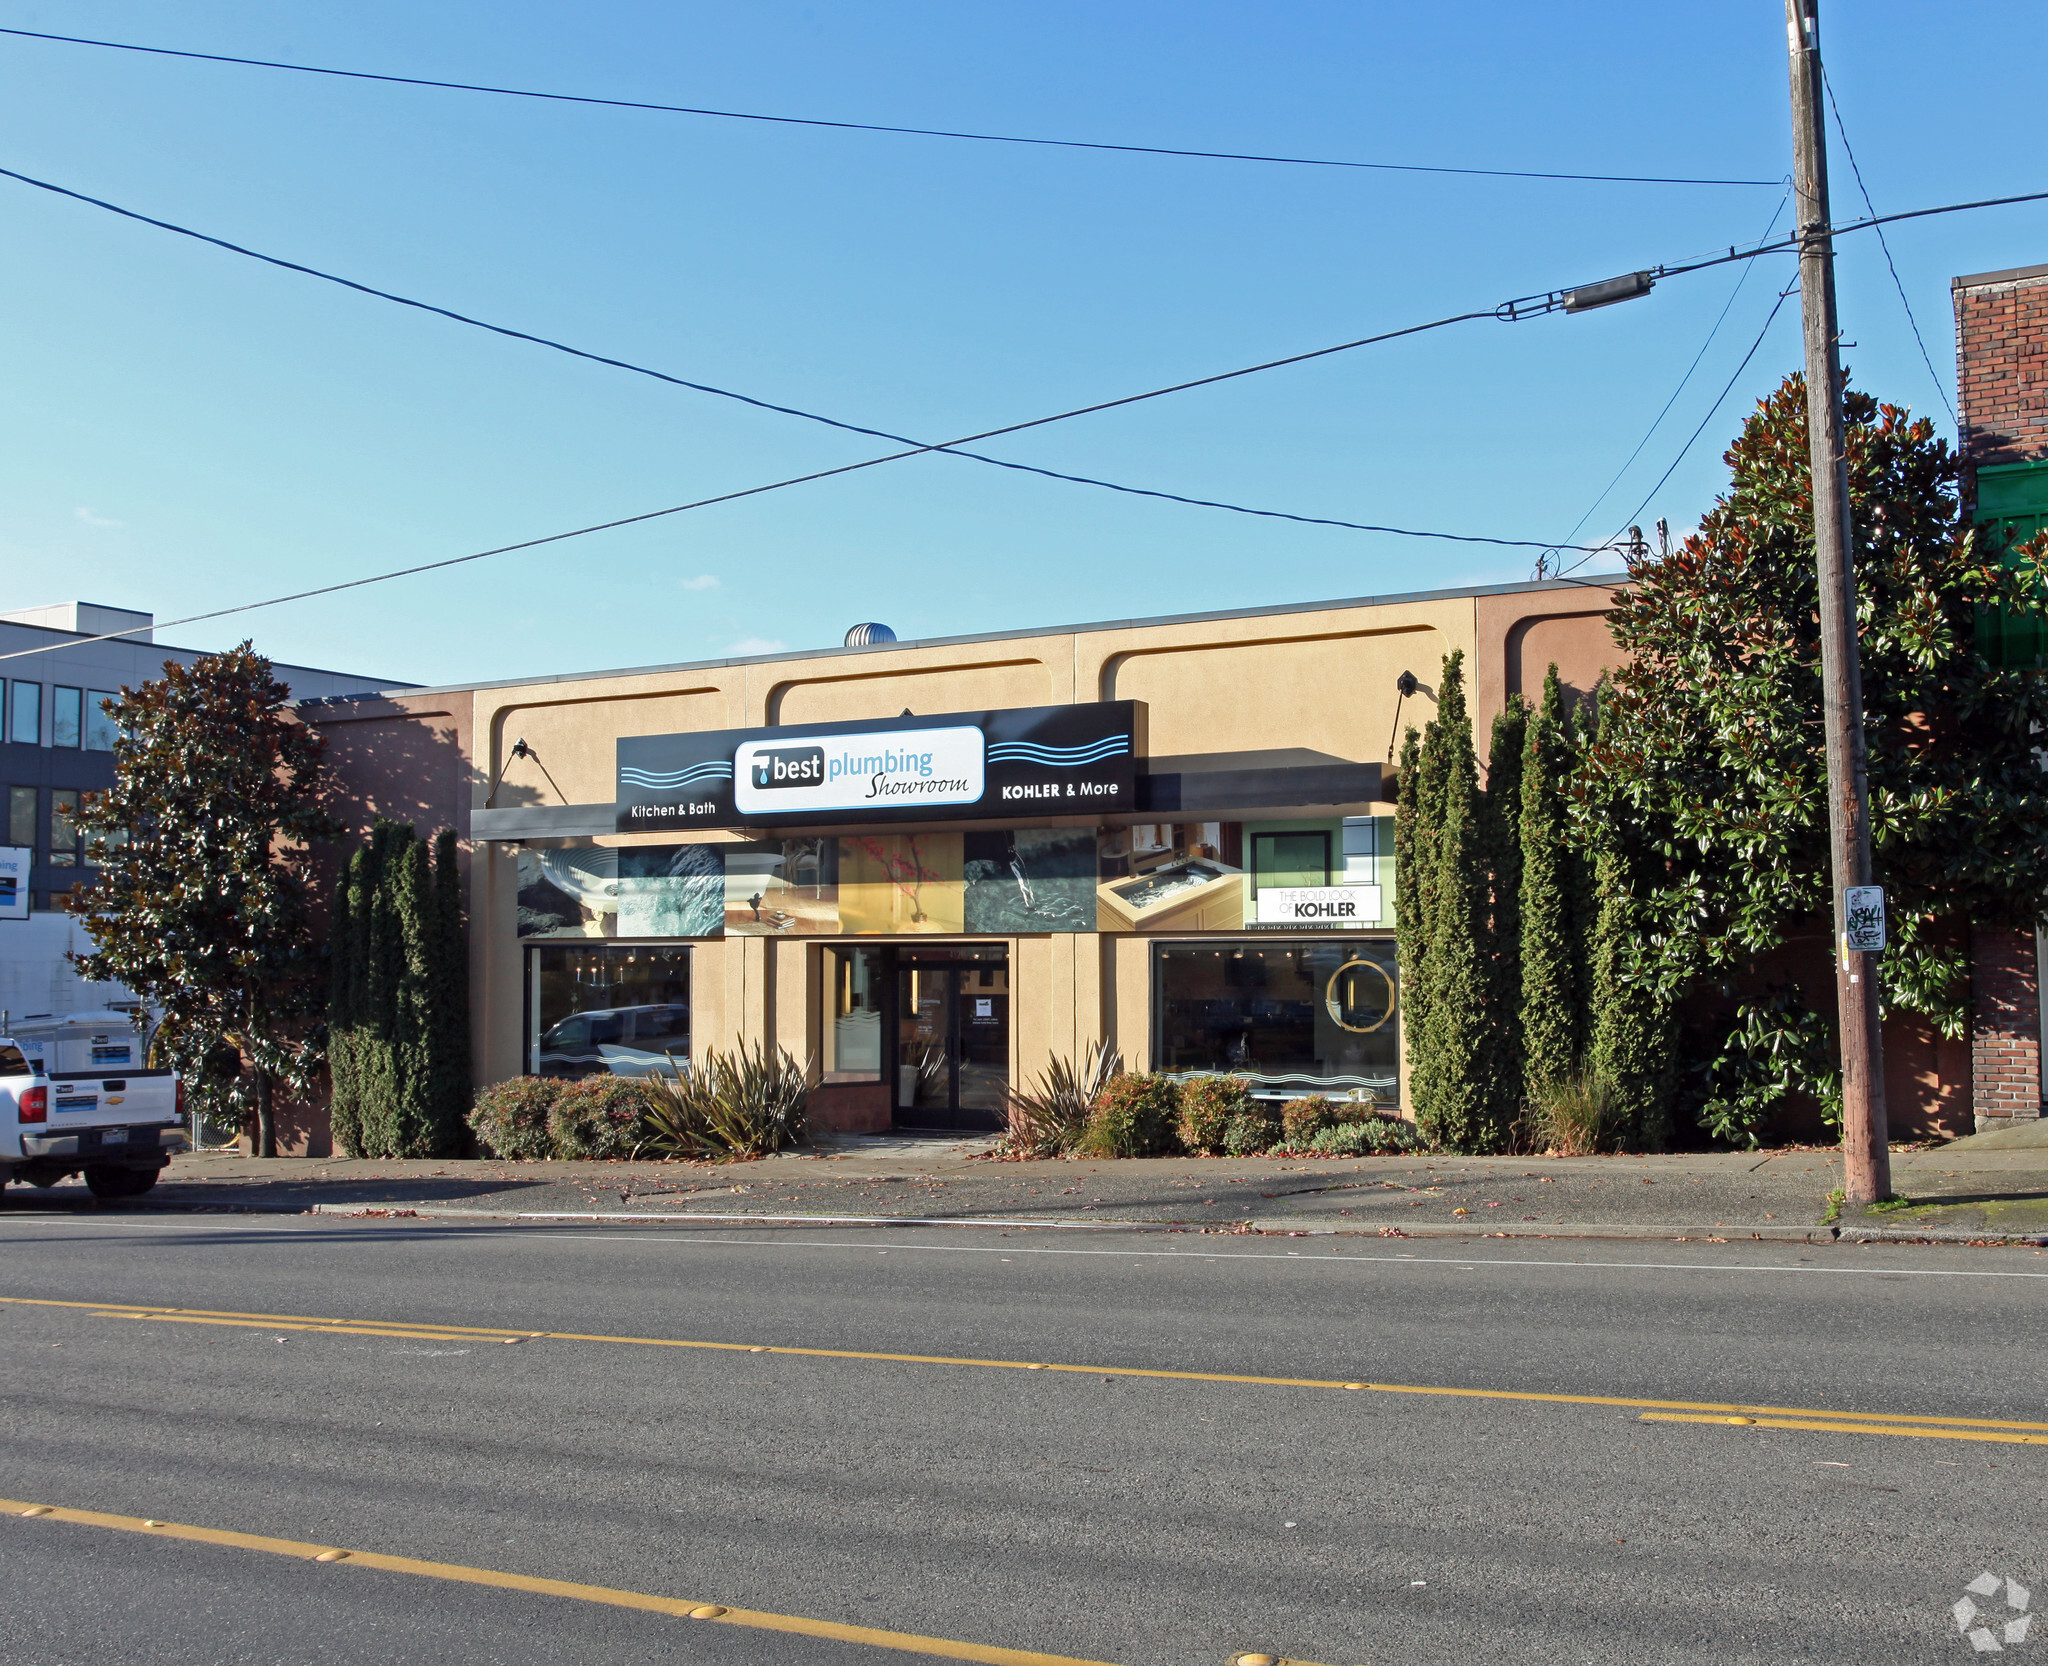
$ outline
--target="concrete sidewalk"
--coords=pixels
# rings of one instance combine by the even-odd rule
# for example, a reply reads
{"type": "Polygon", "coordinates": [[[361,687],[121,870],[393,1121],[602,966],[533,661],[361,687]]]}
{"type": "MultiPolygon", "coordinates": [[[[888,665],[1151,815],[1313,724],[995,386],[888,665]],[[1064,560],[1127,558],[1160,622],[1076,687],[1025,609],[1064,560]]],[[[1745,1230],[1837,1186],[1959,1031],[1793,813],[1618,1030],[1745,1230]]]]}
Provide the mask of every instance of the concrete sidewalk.
{"type": "MultiPolygon", "coordinates": [[[[410,1211],[424,1216],[924,1219],[1280,1231],[1334,1230],[1384,1234],[1810,1239],[1843,1236],[2048,1237],[2048,1127],[2037,1126],[1894,1155],[1895,1185],[1905,1201],[1850,1218],[1838,1218],[1839,1155],[1831,1149],[1589,1158],[1405,1156],[1360,1159],[1204,1158],[1010,1162],[994,1159],[992,1140],[841,1136],[796,1152],[741,1164],[257,1159],[207,1154],[178,1157],[148,1197],[119,1207],[149,1210],[410,1211]]],[[[45,1191],[10,1186],[0,1204],[9,1211],[94,1206],[75,1180],[45,1191]]]]}

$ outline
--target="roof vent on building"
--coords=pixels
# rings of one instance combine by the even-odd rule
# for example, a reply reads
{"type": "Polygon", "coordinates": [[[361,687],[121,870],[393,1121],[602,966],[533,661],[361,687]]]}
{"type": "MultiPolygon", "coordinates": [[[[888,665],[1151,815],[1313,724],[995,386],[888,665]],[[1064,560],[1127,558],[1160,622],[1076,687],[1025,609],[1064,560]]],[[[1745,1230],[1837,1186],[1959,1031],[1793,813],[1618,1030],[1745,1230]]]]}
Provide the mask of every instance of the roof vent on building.
{"type": "Polygon", "coordinates": [[[845,635],[845,645],[850,647],[896,642],[896,633],[887,625],[877,622],[864,622],[851,627],[845,635]]]}

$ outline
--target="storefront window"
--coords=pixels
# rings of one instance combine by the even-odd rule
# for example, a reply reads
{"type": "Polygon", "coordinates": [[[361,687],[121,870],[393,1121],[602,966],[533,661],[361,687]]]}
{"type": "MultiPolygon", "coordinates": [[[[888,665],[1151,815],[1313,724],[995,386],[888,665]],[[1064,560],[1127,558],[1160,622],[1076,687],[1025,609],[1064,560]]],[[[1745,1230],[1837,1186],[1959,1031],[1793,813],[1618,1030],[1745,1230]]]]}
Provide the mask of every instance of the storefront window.
{"type": "Polygon", "coordinates": [[[1174,1074],[1225,1072],[1248,1076],[1260,1097],[1292,1097],[1312,1093],[1368,1097],[1386,1106],[1398,1100],[1397,968],[1392,939],[1313,939],[1232,943],[1179,943],[1155,945],[1153,987],[1154,1056],[1159,1069],[1174,1074]]]}
{"type": "Polygon", "coordinates": [[[877,1081],[882,1077],[884,952],[878,949],[828,949],[825,962],[828,978],[825,1036],[824,1081],[831,1082],[877,1081]]]}
{"type": "Polygon", "coordinates": [[[648,1076],[687,1063],[690,1053],[690,952],[687,946],[596,944],[537,945],[528,949],[529,1074],[568,1077],[599,1075],[648,1076]]]}

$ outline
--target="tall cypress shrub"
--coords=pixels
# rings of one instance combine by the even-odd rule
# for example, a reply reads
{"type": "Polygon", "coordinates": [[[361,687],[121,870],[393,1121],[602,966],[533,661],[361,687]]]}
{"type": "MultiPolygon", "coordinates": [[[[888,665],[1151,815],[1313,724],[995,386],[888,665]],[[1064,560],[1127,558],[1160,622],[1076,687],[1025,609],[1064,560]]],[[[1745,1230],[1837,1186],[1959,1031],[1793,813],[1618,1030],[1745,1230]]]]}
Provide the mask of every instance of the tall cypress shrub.
{"type": "Polygon", "coordinates": [[[1649,920],[1637,897],[1644,887],[1622,837],[1604,839],[1594,862],[1597,909],[1591,940],[1591,1015],[1589,1049],[1590,1069],[1607,1090],[1611,1116],[1627,1142],[1640,1148],[1659,1149],[1669,1140],[1677,1026],[1670,1001],[1638,965],[1649,920]]]}
{"type": "Polygon", "coordinates": [[[362,1081],[365,1040],[362,1027],[366,937],[364,912],[369,851],[360,849],[353,853],[337,880],[330,909],[330,992],[328,1006],[328,1062],[330,1082],[330,1127],[336,1148],[352,1154],[361,1148],[362,1081]]]}
{"type": "Polygon", "coordinates": [[[1401,1023],[1411,1070],[1410,1097],[1415,1098],[1421,1055],[1421,1038],[1429,1008],[1428,952],[1432,887],[1429,881],[1429,860],[1434,853],[1438,829],[1423,826],[1420,734],[1412,727],[1407,729],[1400,758],[1395,817],[1395,913],[1401,1023]]]}
{"type": "Polygon", "coordinates": [[[1461,651],[1446,657],[1437,693],[1437,711],[1417,747],[1411,849],[1419,884],[1403,884],[1420,924],[1419,960],[1424,998],[1420,1014],[1411,1006],[1406,1019],[1411,1094],[1419,1125],[1437,1141],[1457,1149],[1493,1149],[1506,1142],[1513,1107],[1503,1114],[1502,1039],[1497,1030],[1491,849],[1486,803],[1479,786],[1461,651]]]}
{"type": "Polygon", "coordinates": [[[1433,1140],[1455,1150],[1498,1149],[1508,1133],[1499,1116],[1499,1041],[1493,1030],[1489,884],[1483,804],[1468,746],[1464,769],[1453,768],[1445,784],[1428,952],[1432,998],[1419,1040],[1421,1086],[1416,1093],[1418,1123],[1433,1140]]]}
{"type": "Polygon", "coordinates": [[[1590,984],[1581,864],[1568,821],[1566,794],[1576,755],[1573,721],[1566,709],[1555,663],[1546,674],[1541,702],[1527,723],[1521,784],[1520,1026],[1525,1082],[1530,1089],[1565,1080],[1581,1071],[1585,1060],[1590,984]]]}
{"type": "MultiPolygon", "coordinates": [[[[1444,659],[1436,695],[1437,713],[1423,730],[1411,770],[1404,763],[1403,794],[1411,774],[1414,782],[1406,856],[1413,870],[1399,875],[1402,900],[1396,918],[1413,922],[1413,954],[1402,961],[1403,997],[1408,1004],[1403,1024],[1410,1067],[1409,1091],[1419,1123],[1434,1115],[1445,1082],[1455,1096],[1463,1065],[1435,1044],[1444,1000],[1460,1001],[1468,991],[1454,955],[1447,959],[1441,924],[1443,886],[1448,883],[1446,825],[1450,800],[1467,801],[1477,788],[1471,726],[1464,691],[1462,650],[1455,650],[1444,659]]],[[[1480,830],[1471,825],[1467,835],[1476,845],[1480,830]]],[[[1397,819],[1397,869],[1402,858],[1397,819]]]]}
{"type": "Polygon", "coordinates": [[[467,1114],[471,1101],[471,1056],[467,981],[468,959],[455,830],[442,829],[433,842],[433,959],[428,990],[429,1045],[428,1070],[433,1082],[434,1125],[443,1148],[460,1148],[466,1140],[467,1114]]]}
{"type": "Polygon", "coordinates": [[[1517,1016],[1520,1000],[1522,950],[1521,885],[1523,866],[1520,805],[1523,762],[1529,719],[1529,704],[1515,692],[1495,718],[1490,739],[1488,773],[1482,802],[1491,911],[1487,944],[1492,969],[1488,997],[1488,1033],[1495,1055],[1489,1063],[1496,1089],[1505,1099],[1498,1113],[1511,1121],[1519,1114],[1525,1095],[1524,1049],[1517,1016]]]}
{"type": "Polygon", "coordinates": [[[391,908],[404,961],[403,975],[396,993],[394,1047],[395,1064],[392,1154],[407,1157],[432,1155],[433,1107],[428,1068],[430,1024],[427,993],[434,958],[432,874],[426,845],[414,837],[407,839],[391,874],[391,908]]]}
{"type": "MultiPolygon", "coordinates": [[[[1587,899],[1589,983],[1587,1054],[1589,1068],[1605,1088],[1615,1124],[1625,1141],[1639,1148],[1660,1149],[1669,1138],[1678,1035],[1673,992],[1683,981],[1658,977],[1658,924],[1646,900],[1654,891],[1655,862],[1645,847],[1639,825],[1611,816],[1605,819],[1583,818],[1580,826],[1593,847],[1580,875],[1587,899]]],[[[1595,710],[1581,718],[1582,743],[1588,750],[1609,740],[1612,717],[1596,697],[1595,710]]]]}
{"type": "Polygon", "coordinates": [[[448,1156],[464,1148],[469,1095],[466,959],[454,835],[444,830],[429,847],[409,824],[379,822],[351,860],[334,911],[336,973],[330,1002],[331,1122],[338,1145],[358,1156],[448,1156]]]}

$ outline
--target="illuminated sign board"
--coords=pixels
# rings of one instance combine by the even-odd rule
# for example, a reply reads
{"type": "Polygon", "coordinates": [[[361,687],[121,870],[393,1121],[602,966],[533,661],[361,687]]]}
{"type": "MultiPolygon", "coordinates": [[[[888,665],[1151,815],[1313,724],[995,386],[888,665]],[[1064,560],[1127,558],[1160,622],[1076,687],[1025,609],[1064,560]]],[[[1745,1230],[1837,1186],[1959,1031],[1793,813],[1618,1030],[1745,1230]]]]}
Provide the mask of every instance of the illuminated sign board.
{"type": "Polygon", "coordinates": [[[616,826],[621,833],[686,827],[743,827],[1010,819],[1022,813],[1055,816],[1135,810],[1145,710],[1141,702],[1121,701],[786,727],[621,738],[617,741],[616,826]]]}

